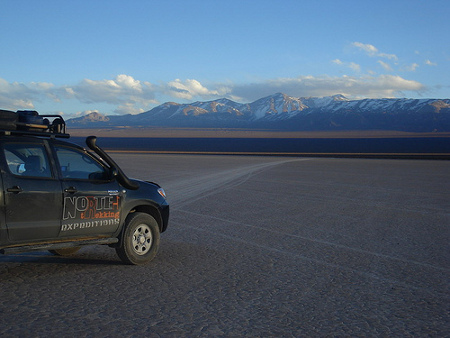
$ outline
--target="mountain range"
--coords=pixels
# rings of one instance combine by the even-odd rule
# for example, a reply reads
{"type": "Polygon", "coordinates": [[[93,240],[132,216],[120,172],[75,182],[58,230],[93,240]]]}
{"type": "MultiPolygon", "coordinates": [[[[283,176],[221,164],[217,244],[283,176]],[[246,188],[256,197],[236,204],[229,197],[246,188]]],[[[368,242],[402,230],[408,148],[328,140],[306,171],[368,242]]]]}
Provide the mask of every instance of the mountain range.
{"type": "Polygon", "coordinates": [[[341,95],[337,95],[326,97],[292,97],[282,93],[277,93],[270,96],[259,99],[251,103],[238,103],[225,98],[211,101],[182,104],[171,102],[167,102],[141,114],[133,115],[105,115],[94,112],[82,117],[74,118],[67,121],[68,125],[75,128],[98,128],[116,126],[144,127],[149,126],[211,128],[237,128],[299,131],[328,130],[388,130],[411,131],[415,132],[450,131],[450,99],[418,99],[396,98],[351,100],[341,95]]]}

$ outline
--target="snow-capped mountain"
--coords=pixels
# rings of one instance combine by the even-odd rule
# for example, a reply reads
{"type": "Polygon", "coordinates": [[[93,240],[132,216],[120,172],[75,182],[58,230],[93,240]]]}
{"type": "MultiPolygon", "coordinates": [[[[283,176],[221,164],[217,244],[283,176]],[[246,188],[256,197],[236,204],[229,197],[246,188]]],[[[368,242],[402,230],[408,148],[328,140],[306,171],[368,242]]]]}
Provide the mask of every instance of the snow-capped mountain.
{"type": "Polygon", "coordinates": [[[74,127],[129,126],[150,126],[195,127],[200,128],[205,127],[224,128],[229,127],[252,128],[262,128],[286,130],[339,130],[378,129],[412,131],[450,131],[450,99],[374,99],[350,100],[341,95],[320,98],[314,97],[296,98],[280,93],[259,99],[251,103],[238,103],[225,98],[212,101],[183,104],[168,102],[154,108],[147,112],[136,115],[116,116],[112,115],[106,116],[96,113],[92,113],[86,116],[69,120],[68,124],[74,127]]]}

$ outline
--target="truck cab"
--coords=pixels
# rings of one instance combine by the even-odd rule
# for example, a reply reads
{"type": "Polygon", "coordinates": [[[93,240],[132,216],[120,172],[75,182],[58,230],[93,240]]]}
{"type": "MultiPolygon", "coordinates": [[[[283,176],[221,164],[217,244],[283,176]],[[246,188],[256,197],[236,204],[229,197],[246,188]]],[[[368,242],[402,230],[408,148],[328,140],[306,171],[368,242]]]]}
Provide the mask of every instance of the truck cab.
{"type": "Polygon", "coordinates": [[[94,244],[107,245],[115,249],[122,261],[127,264],[145,264],[156,256],[160,241],[160,234],[167,229],[169,214],[169,206],[164,191],[158,184],[128,178],[112,158],[97,145],[97,138],[93,136],[86,138],[87,149],[66,141],[70,136],[66,131],[65,123],[62,117],[57,115],[41,115],[33,111],[21,111],[15,112],[0,110],[0,253],[4,254],[40,250],[48,250],[55,255],[67,255],[75,253],[81,246],[94,244]]]}

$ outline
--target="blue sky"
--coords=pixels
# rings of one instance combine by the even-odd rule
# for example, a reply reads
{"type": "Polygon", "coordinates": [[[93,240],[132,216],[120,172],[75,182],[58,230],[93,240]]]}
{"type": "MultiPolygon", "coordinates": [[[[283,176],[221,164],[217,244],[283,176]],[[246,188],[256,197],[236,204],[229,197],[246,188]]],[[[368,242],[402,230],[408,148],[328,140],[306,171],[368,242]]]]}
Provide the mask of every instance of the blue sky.
{"type": "Polygon", "coordinates": [[[279,91],[295,97],[344,95],[351,99],[395,97],[422,98],[450,98],[450,21],[448,17],[450,1],[446,0],[320,0],[314,1],[272,0],[183,1],[173,0],[158,1],[144,0],[0,0],[0,18],[2,25],[0,32],[0,109],[35,109],[43,113],[61,113],[69,117],[96,111],[107,115],[144,112],[166,101],[182,103],[227,97],[239,102],[250,102],[279,91]]]}

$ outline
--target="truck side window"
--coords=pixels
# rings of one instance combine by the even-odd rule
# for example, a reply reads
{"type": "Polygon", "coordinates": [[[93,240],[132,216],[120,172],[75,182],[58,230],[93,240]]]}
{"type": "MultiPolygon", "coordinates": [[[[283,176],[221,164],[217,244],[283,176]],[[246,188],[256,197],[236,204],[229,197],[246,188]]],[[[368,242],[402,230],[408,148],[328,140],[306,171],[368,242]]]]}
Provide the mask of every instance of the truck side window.
{"type": "Polygon", "coordinates": [[[52,177],[49,163],[45,149],[43,145],[35,144],[23,144],[5,143],[3,148],[9,171],[14,175],[32,177],[39,177],[50,178],[52,177]]]}
{"type": "Polygon", "coordinates": [[[86,153],[73,149],[62,147],[56,147],[56,152],[63,178],[74,179],[104,180],[108,180],[109,175],[107,169],[86,153]]]}

